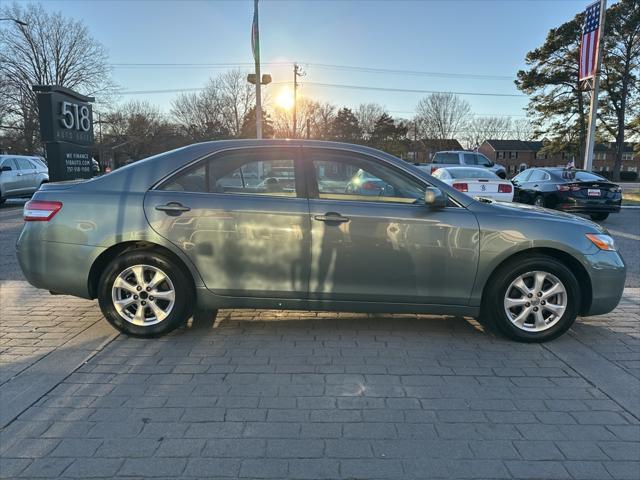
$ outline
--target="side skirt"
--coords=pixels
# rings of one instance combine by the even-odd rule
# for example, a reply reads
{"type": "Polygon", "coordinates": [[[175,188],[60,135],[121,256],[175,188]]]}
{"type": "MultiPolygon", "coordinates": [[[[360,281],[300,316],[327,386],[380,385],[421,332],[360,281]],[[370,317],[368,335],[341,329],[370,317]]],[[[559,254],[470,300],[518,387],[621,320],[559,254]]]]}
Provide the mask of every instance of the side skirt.
{"type": "Polygon", "coordinates": [[[416,313],[440,315],[450,315],[475,317],[479,315],[480,307],[468,306],[433,304],[399,303],[339,301],[276,298],[240,297],[221,296],[213,294],[205,288],[197,288],[197,302],[199,307],[205,309],[227,309],[234,308],[263,309],[319,311],[335,311],[369,313],[416,313]]]}

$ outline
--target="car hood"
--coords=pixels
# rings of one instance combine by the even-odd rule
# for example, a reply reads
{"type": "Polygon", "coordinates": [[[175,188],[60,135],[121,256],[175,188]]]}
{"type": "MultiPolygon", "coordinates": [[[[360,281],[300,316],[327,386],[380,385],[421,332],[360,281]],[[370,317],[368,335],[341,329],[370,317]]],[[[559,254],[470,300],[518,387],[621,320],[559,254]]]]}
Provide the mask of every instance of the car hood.
{"type": "Polygon", "coordinates": [[[608,233],[606,229],[598,224],[582,217],[568,213],[536,206],[517,203],[490,201],[477,201],[474,206],[482,210],[488,209],[492,214],[513,216],[522,219],[532,220],[536,219],[570,223],[585,226],[602,233],[608,233]]]}

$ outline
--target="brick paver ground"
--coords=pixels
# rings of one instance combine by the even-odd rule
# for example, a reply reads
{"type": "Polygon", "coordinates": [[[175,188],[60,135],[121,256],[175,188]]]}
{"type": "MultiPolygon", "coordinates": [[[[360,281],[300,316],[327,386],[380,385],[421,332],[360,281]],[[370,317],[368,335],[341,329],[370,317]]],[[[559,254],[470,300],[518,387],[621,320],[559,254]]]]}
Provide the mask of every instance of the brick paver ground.
{"type": "MultiPolygon", "coordinates": [[[[474,320],[439,316],[349,314],[234,310],[222,311],[214,324],[203,319],[164,338],[148,341],[115,336],[19,415],[0,432],[0,478],[123,478],[442,479],[447,478],[640,479],[640,290],[628,289],[619,308],[610,315],[580,319],[568,335],[545,345],[521,345],[484,332],[474,320]]],[[[51,297],[18,281],[1,281],[3,370],[29,372],[34,361],[55,346],[55,353],[65,352],[76,333],[86,332],[101,317],[96,303],[67,297],[51,297]]]]}

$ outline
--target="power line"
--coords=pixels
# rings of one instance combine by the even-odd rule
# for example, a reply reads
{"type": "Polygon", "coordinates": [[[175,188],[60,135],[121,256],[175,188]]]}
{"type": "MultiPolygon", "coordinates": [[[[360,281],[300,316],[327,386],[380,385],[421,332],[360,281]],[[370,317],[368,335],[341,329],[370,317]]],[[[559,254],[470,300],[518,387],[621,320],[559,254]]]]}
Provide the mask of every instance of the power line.
{"type": "MultiPolygon", "coordinates": [[[[411,76],[424,76],[444,78],[462,78],[482,80],[507,80],[512,81],[516,77],[509,75],[500,75],[478,74],[454,72],[441,72],[399,69],[346,65],[331,64],[308,62],[300,62],[298,63],[307,67],[314,67],[322,69],[382,74],[406,75],[411,76]]],[[[228,63],[111,63],[110,65],[116,68],[144,69],[167,68],[201,68],[205,69],[212,68],[248,67],[252,67],[252,63],[233,63],[228,63]]],[[[263,62],[262,65],[281,66],[293,66],[295,62],[263,62]]]]}
{"type": "MultiPolygon", "coordinates": [[[[528,98],[525,94],[515,94],[488,92],[471,92],[445,91],[414,89],[406,89],[386,87],[381,87],[341,84],[337,84],[316,82],[305,82],[305,85],[330,88],[338,88],[358,90],[384,91],[402,93],[414,93],[435,94],[439,93],[452,94],[463,96],[486,96],[505,97],[528,98]]],[[[180,93],[195,92],[205,90],[205,87],[199,87],[197,88],[163,89],[159,90],[146,90],[120,91],[115,93],[123,95],[152,94],[173,93],[180,93]]],[[[288,85],[293,83],[285,81],[286,82],[273,82],[272,85],[288,85]]]]}
{"type": "Polygon", "coordinates": [[[446,72],[438,72],[424,71],[368,67],[342,65],[315,63],[303,63],[304,65],[333,70],[356,71],[369,73],[390,74],[397,74],[415,76],[428,76],[446,78],[468,78],[475,79],[498,80],[513,80],[514,76],[502,75],[492,75],[446,72]]]}
{"type": "Polygon", "coordinates": [[[486,96],[505,97],[528,98],[527,95],[521,94],[516,94],[485,92],[470,92],[448,91],[425,90],[419,89],[406,89],[386,87],[362,86],[358,85],[336,84],[316,82],[305,82],[305,85],[309,85],[322,87],[333,88],[351,89],[356,90],[385,91],[403,93],[414,93],[437,94],[442,93],[453,94],[463,96],[486,96]]]}

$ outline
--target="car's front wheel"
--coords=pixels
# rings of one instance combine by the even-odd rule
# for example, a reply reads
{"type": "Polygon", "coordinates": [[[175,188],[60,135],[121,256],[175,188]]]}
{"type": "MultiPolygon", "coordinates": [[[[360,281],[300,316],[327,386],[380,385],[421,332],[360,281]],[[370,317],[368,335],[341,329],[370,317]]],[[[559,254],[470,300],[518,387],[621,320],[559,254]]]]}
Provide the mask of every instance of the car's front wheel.
{"type": "Polygon", "coordinates": [[[106,319],[118,330],[132,336],[141,337],[156,337],[167,333],[185,323],[192,314],[194,293],[192,283],[186,272],[165,255],[155,252],[133,251],[119,256],[104,271],[101,276],[98,291],[98,296],[100,307],[106,319]]]}
{"type": "Polygon", "coordinates": [[[570,328],[577,316],[580,303],[580,290],[575,275],[562,263],[555,258],[544,256],[537,256],[524,260],[507,263],[496,272],[483,300],[483,315],[504,334],[513,339],[524,342],[543,342],[557,337],[570,328]]]}

